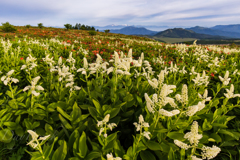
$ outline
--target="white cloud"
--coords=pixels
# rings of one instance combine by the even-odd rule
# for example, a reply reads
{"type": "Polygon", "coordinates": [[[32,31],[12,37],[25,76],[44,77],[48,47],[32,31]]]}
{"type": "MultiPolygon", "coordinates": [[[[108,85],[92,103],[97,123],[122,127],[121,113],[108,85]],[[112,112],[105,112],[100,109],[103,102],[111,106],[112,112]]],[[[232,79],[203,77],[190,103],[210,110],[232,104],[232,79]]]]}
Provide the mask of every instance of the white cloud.
{"type": "Polygon", "coordinates": [[[106,25],[114,23],[118,24],[153,25],[196,25],[209,26],[209,22],[216,24],[220,24],[237,23],[236,19],[239,18],[240,12],[240,1],[238,0],[194,0],[67,0],[20,0],[9,0],[4,2],[0,2],[0,6],[5,6],[0,11],[0,22],[4,22],[8,21],[15,25],[25,25],[27,24],[36,25],[41,22],[45,25],[62,26],[66,23],[70,23],[72,24],[79,23],[89,25],[106,25]]]}

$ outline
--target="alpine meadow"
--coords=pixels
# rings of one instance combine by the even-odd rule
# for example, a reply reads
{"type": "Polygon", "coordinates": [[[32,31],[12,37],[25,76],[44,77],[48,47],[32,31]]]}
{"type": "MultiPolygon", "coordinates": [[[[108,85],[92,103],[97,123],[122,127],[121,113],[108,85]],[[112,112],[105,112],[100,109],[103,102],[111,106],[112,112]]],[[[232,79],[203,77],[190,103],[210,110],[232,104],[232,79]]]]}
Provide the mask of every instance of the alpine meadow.
{"type": "Polygon", "coordinates": [[[196,40],[192,45],[163,43],[148,38],[104,32],[97,32],[93,28],[85,29],[76,29],[69,27],[65,29],[45,27],[41,24],[37,27],[29,26],[15,26],[5,23],[0,31],[0,128],[0,160],[18,160],[22,159],[41,160],[199,160],[203,159],[228,160],[240,160],[240,58],[240,48],[236,45],[198,45],[196,40]]]}

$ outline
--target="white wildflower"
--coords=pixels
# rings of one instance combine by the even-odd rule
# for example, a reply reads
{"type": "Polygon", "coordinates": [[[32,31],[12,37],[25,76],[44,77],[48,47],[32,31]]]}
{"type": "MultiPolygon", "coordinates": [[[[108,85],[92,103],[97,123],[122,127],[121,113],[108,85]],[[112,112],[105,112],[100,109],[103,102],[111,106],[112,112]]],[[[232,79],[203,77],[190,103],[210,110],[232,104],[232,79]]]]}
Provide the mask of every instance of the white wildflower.
{"type": "Polygon", "coordinates": [[[224,86],[225,84],[225,86],[229,84],[229,82],[231,79],[232,78],[228,78],[229,74],[229,70],[228,72],[227,70],[223,79],[220,75],[219,78],[223,84],[224,86]]]}
{"type": "Polygon", "coordinates": [[[240,97],[240,94],[234,94],[234,86],[232,83],[229,91],[229,89],[226,89],[227,93],[224,93],[225,97],[229,99],[231,98],[240,97]]]}
{"type": "Polygon", "coordinates": [[[191,127],[191,132],[187,132],[184,136],[184,138],[189,140],[189,141],[192,145],[196,145],[198,144],[200,139],[202,138],[202,134],[198,134],[198,122],[196,121],[194,121],[191,127]]]}
{"type": "Polygon", "coordinates": [[[206,158],[209,160],[209,159],[213,159],[215,157],[220,153],[221,149],[218,147],[214,145],[211,147],[203,146],[201,150],[203,151],[201,154],[203,159],[207,159],[206,158]]]}
{"type": "Polygon", "coordinates": [[[174,140],[174,143],[179,147],[183,149],[187,150],[192,146],[187,145],[187,144],[182,142],[178,140],[174,140]]]}

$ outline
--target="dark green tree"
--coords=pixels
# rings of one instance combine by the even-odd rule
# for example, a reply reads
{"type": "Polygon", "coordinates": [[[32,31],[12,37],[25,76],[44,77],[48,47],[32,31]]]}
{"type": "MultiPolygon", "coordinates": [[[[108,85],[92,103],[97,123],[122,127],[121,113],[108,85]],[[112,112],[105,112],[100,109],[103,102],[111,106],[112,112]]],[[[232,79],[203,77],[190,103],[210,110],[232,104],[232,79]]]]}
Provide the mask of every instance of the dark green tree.
{"type": "Polygon", "coordinates": [[[15,27],[8,22],[4,23],[2,23],[2,25],[1,29],[5,32],[14,32],[18,29],[14,28],[15,27]]]}
{"type": "Polygon", "coordinates": [[[38,27],[40,28],[43,28],[43,23],[38,23],[38,27]]]}
{"type": "Polygon", "coordinates": [[[108,30],[103,30],[106,32],[104,33],[109,33],[110,32],[109,28],[108,30]]]}
{"type": "Polygon", "coordinates": [[[74,27],[70,24],[64,24],[65,27],[68,31],[68,29],[72,29],[74,27]]]}
{"type": "Polygon", "coordinates": [[[86,30],[86,26],[84,24],[80,26],[82,27],[80,29],[82,30],[86,30]]]}
{"type": "Polygon", "coordinates": [[[30,28],[32,26],[28,24],[29,25],[24,26],[27,28],[30,28]]]}

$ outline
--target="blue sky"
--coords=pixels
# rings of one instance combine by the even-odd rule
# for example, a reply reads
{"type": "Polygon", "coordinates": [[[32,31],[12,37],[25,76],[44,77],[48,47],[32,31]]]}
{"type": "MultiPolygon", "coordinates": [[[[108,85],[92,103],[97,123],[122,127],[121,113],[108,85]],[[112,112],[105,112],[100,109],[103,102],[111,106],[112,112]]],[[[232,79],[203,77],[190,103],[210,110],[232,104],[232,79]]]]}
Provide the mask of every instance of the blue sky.
{"type": "Polygon", "coordinates": [[[184,26],[188,27],[197,26],[211,27],[217,25],[240,24],[240,0],[0,0],[0,23],[10,22],[12,24],[22,26],[28,24],[35,26],[39,23],[43,23],[44,26],[58,26],[63,27],[64,24],[69,23],[74,25],[77,23],[93,26],[103,26],[112,24],[123,25],[121,24],[138,25],[177,26],[184,26]]]}

